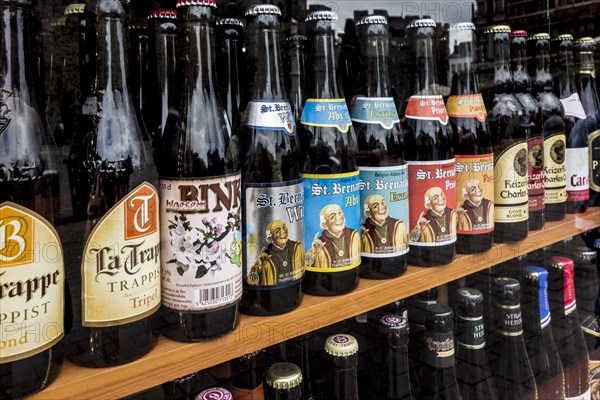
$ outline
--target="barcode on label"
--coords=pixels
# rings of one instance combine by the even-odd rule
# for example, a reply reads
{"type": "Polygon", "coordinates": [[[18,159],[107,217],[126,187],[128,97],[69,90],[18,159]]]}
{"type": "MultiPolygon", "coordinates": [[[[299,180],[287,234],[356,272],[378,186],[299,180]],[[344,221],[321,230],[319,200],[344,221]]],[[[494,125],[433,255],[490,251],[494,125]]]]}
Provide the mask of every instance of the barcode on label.
{"type": "Polygon", "coordinates": [[[208,306],[220,304],[228,301],[232,299],[234,295],[234,290],[233,283],[227,283],[225,285],[195,290],[194,293],[194,307],[208,306]]]}

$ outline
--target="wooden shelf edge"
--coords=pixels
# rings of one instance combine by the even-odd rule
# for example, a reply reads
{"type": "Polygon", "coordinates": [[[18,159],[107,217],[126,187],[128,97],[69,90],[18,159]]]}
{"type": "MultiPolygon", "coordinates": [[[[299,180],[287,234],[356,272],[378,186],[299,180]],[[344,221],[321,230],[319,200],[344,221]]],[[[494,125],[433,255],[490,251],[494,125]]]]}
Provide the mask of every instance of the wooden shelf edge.
{"type": "Polygon", "coordinates": [[[223,337],[208,342],[188,344],[175,342],[162,337],[153,351],[140,359],[125,365],[101,369],[82,368],[65,361],[58,378],[43,391],[30,398],[35,399],[45,399],[118,398],[141,391],[165,382],[292,338],[412,295],[434,286],[438,286],[545,246],[563,239],[600,226],[600,208],[592,208],[586,214],[568,215],[563,221],[547,223],[543,230],[531,232],[528,238],[518,243],[496,245],[487,253],[472,255],[461,255],[452,263],[446,266],[431,268],[422,268],[410,266],[404,276],[389,280],[362,280],[356,290],[346,295],[331,297],[305,296],[303,303],[297,310],[280,316],[266,317],[242,316],[238,329],[223,337]]]}

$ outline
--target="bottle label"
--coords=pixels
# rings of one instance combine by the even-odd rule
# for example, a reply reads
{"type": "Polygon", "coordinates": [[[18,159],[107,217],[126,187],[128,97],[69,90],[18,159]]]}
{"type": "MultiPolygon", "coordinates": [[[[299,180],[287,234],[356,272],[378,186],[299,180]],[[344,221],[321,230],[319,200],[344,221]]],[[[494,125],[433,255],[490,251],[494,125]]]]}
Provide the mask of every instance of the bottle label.
{"type": "Polygon", "coordinates": [[[567,201],[585,201],[589,199],[589,156],[588,149],[585,147],[581,148],[566,148],[566,181],[567,201]]]}
{"type": "Polygon", "coordinates": [[[449,119],[445,104],[442,96],[415,96],[410,96],[405,112],[406,118],[425,120],[438,120],[442,125],[447,125],[449,119]]]}
{"type": "Polygon", "coordinates": [[[485,333],[483,317],[475,318],[471,318],[458,315],[458,323],[461,329],[457,329],[457,334],[456,341],[462,346],[469,349],[483,349],[485,346],[485,333]]]}
{"type": "Polygon", "coordinates": [[[368,124],[378,124],[387,129],[391,129],[395,124],[400,122],[397,110],[393,98],[378,98],[356,97],[352,111],[352,121],[368,124]]]}
{"type": "Polygon", "coordinates": [[[592,399],[591,394],[592,394],[591,389],[589,386],[585,393],[572,397],[566,397],[563,399],[568,400],[588,400],[592,399]]]}
{"type": "Polygon", "coordinates": [[[244,249],[244,284],[254,288],[262,288],[283,287],[295,284],[302,278],[304,271],[303,231],[304,213],[304,191],[302,179],[297,181],[267,184],[244,184],[244,206],[243,211],[244,221],[244,241],[246,245],[244,249]]]}
{"type": "Polygon", "coordinates": [[[406,165],[392,167],[360,167],[360,179],[363,187],[360,192],[361,202],[361,223],[362,255],[375,258],[382,258],[398,256],[408,252],[408,236],[407,232],[408,210],[408,169],[406,165]]]}
{"type": "MultiPolygon", "coordinates": [[[[590,360],[589,377],[590,387],[590,391],[593,395],[592,399],[597,400],[598,396],[600,393],[600,352],[596,349],[595,356],[596,360],[590,360]]],[[[594,354],[590,355],[594,357],[594,354]]]]}
{"type": "Polygon", "coordinates": [[[82,264],[82,325],[88,327],[103,327],[120,325],[140,320],[154,313],[160,306],[161,299],[160,286],[161,249],[160,245],[158,196],[155,188],[145,181],[123,198],[108,211],[96,225],[90,234],[84,249],[82,264]]]}
{"type": "Polygon", "coordinates": [[[457,185],[456,196],[458,226],[457,230],[458,234],[482,234],[494,231],[494,205],[492,196],[494,192],[494,171],[493,154],[486,154],[484,155],[456,155],[456,181],[457,185]]]}
{"type": "Polygon", "coordinates": [[[576,300],[574,278],[574,270],[571,263],[570,269],[567,265],[563,265],[564,283],[564,306],[565,316],[571,313],[576,310],[576,300]]]}
{"type": "Polygon", "coordinates": [[[566,138],[563,131],[545,138],[543,148],[544,146],[544,195],[545,203],[549,204],[564,203],[566,200],[566,167],[565,163],[566,149],[566,138]]]}
{"type": "Polygon", "coordinates": [[[475,94],[450,96],[447,101],[446,108],[449,116],[456,118],[475,118],[481,122],[485,122],[487,118],[487,112],[481,93],[475,94]]]}
{"type": "Polygon", "coordinates": [[[544,196],[544,139],[540,135],[527,141],[528,154],[527,155],[528,179],[528,205],[529,211],[541,211],[545,209],[544,196]]]}
{"type": "Polygon", "coordinates": [[[600,192],[600,157],[599,159],[600,151],[600,129],[588,134],[589,162],[589,174],[589,183],[590,189],[595,191],[600,192]]]}
{"type": "Polygon", "coordinates": [[[426,332],[425,337],[425,348],[424,361],[429,365],[436,368],[449,368],[454,367],[455,352],[454,347],[454,339],[451,333],[426,332]]]}
{"type": "Polygon", "coordinates": [[[305,261],[307,271],[322,272],[336,272],[357,268],[361,261],[360,224],[360,188],[359,171],[349,173],[324,175],[310,174],[304,174],[304,195],[305,207],[308,217],[304,219],[305,261]]]}
{"type": "Polygon", "coordinates": [[[178,311],[202,311],[215,309],[240,301],[242,290],[242,247],[241,224],[241,173],[236,173],[220,177],[205,179],[160,178],[160,205],[162,230],[161,234],[162,286],[162,300],[165,307],[178,311]]]}
{"type": "Polygon", "coordinates": [[[585,111],[579,97],[578,93],[573,93],[572,95],[564,99],[560,99],[563,106],[565,112],[565,116],[572,116],[581,119],[585,119],[586,117],[585,111]]]}
{"type": "Polygon", "coordinates": [[[496,304],[496,312],[498,312],[498,317],[502,323],[502,327],[498,331],[499,334],[505,336],[519,336],[523,334],[522,325],[522,316],[521,309],[520,305],[514,306],[508,306],[500,305],[496,304]]]}
{"type": "Polygon", "coordinates": [[[57,233],[50,223],[40,215],[26,208],[10,202],[0,203],[0,364],[8,363],[24,359],[40,353],[55,345],[64,335],[64,282],[65,276],[62,246],[57,233]]]}
{"type": "Polygon", "coordinates": [[[542,271],[538,275],[538,297],[540,317],[540,324],[541,328],[544,328],[550,324],[551,320],[551,315],[549,303],[548,288],[548,276],[547,271],[540,268],[542,271]]]}
{"type": "Polygon", "coordinates": [[[586,335],[591,335],[595,337],[600,338],[600,316],[588,315],[581,323],[582,330],[586,335]]]}
{"type": "Polygon", "coordinates": [[[291,106],[288,101],[274,100],[253,100],[248,103],[246,114],[248,119],[247,126],[255,129],[266,130],[281,131],[290,136],[293,136],[296,124],[293,115],[291,106]]]}
{"type": "Polygon", "coordinates": [[[352,123],[345,99],[307,99],[305,103],[301,117],[301,122],[303,125],[323,127],[335,127],[342,133],[347,133],[352,123]]]}
{"type": "Polygon", "coordinates": [[[495,199],[495,222],[507,223],[520,222],[528,220],[528,185],[527,152],[527,144],[524,140],[513,144],[505,149],[501,153],[496,155],[494,166],[494,171],[495,183],[494,187],[495,199]]]}

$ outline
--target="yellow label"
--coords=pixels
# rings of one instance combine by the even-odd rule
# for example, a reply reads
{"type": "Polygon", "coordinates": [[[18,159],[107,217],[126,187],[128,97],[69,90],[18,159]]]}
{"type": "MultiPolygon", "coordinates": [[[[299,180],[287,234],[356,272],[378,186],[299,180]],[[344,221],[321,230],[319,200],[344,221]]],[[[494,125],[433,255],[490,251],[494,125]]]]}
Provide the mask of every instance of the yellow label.
{"type": "Polygon", "coordinates": [[[0,364],[12,362],[33,356],[53,346],[64,336],[64,267],[62,247],[58,235],[52,226],[43,217],[28,209],[9,202],[0,204],[0,364]]]}
{"type": "Polygon", "coordinates": [[[82,263],[82,298],[83,326],[98,327],[121,325],[139,320],[155,312],[160,306],[161,297],[159,211],[158,195],[155,188],[147,183],[143,183],[131,192],[118,203],[100,220],[91,233],[85,246],[82,263]]]}
{"type": "Polygon", "coordinates": [[[546,204],[551,204],[562,203],[566,201],[566,167],[565,163],[566,149],[566,138],[563,131],[545,138],[544,143],[544,187],[545,191],[544,198],[546,204]]]}
{"type": "Polygon", "coordinates": [[[494,180],[495,206],[494,210],[495,222],[505,223],[526,221],[528,218],[528,184],[527,161],[527,145],[526,141],[521,141],[513,144],[497,155],[494,164],[494,180]]]}
{"type": "Polygon", "coordinates": [[[589,162],[590,166],[589,185],[590,189],[596,191],[600,191],[600,160],[597,155],[600,154],[600,129],[593,132],[588,134],[589,162]]]}
{"type": "Polygon", "coordinates": [[[476,94],[451,96],[448,98],[446,106],[449,117],[468,118],[475,118],[481,122],[485,122],[487,118],[487,111],[481,94],[476,94]]]}

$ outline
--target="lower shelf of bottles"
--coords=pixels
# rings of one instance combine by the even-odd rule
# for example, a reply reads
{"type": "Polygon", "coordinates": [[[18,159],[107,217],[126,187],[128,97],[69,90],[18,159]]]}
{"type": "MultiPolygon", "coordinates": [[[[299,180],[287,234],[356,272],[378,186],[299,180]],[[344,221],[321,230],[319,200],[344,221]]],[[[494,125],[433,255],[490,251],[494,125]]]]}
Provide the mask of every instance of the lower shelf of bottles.
{"type": "Polygon", "coordinates": [[[153,351],[140,359],[122,366],[100,369],[83,368],[66,361],[57,379],[43,391],[30,398],[39,399],[120,398],[180,377],[315,330],[420,292],[432,287],[441,285],[561,240],[600,226],[600,208],[596,207],[583,214],[569,215],[562,221],[549,223],[540,231],[531,232],[526,240],[518,243],[495,245],[489,252],[473,255],[462,255],[446,266],[431,268],[408,267],[407,272],[399,278],[388,280],[362,280],[356,290],[346,295],[331,297],[305,296],[302,305],[292,312],[280,316],[262,317],[242,315],[239,327],[233,332],[223,337],[204,343],[180,343],[161,337],[153,351]]]}

